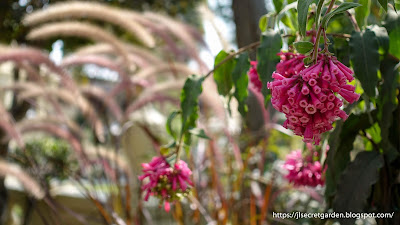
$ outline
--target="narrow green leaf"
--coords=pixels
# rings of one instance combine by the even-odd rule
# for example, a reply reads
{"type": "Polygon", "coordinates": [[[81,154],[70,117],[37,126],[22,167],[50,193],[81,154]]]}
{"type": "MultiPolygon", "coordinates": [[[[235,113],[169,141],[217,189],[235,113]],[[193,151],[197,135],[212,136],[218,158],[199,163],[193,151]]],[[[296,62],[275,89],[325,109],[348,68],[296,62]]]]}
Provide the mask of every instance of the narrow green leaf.
{"type": "Polygon", "coordinates": [[[363,88],[366,94],[370,97],[375,97],[375,89],[378,79],[377,73],[379,66],[379,45],[378,40],[374,32],[368,29],[364,31],[360,32],[353,32],[349,43],[350,47],[350,57],[354,70],[356,78],[360,81],[363,88]]]}
{"type": "Polygon", "coordinates": [[[169,135],[175,139],[176,139],[176,135],[172,128],[172,122],[176,117],[176,116],[180,114],[180,111],[174,111],[168,116],[166,124],[166,130],[169,135]]]}
{"type": "MultiPolygon", "coordinates": [[[[384,163],[382,155],[375,151],[365,151],[358,154],[353,162],[351,162],[344,172],[339,182],[335,199],[334,198],[333,208],[335,212],[363,212],[366,201],[370,194],[371,186],[377,182],[379,178],[379,169],[383,167],[384,163]]],[[[355,219],[342,219],[338,219],[341,225],[354,225],[355,219]]]]}
{"type": "Polygon", "coordinates": [[[267,15],[263,15],[259,20],[259,27],[261,31],[262,32],[266,30],[267,29],[269,17],[267,15]]]}
{"type": "Polygon", "coordinates": [[[311,49],[312,51],[314,46],[313,43],[306,41],[300,41],[298,42],[294,42],[293,44],[297,51],[302,54],[305,54],[311,51],[311,49]]]}
{"type": "Polygon", "coordinates": [[[188,130],[195,127],[195,122],[198,116],[198,99],[202,91],[202,84],[204,80],[204,77],[196,75],[191,75],[186,80],[182,90],[180,100],[181,98],[182,121],[181,136],[185,134],[188,130]]]}
{"type": "Polygon", "coordinates": [[[370,26],[371,31],[373,31],[374,32],[376,36],[378,41],[379,47],[383,54],[385,54],[388,52],[389,48],[389,36],[387,31],[385,27],[381,27],[376,25],[371,25],[373,26],[370,26]]]}
{"type": "MultiPolygon", "coordinates": [[[[213,75],[215,82],[216,82],[219,94],[224,96],[228,95],[232,88],[233,83],[232,82],[232,72],[236,64],[235,60],[231,59],[233,60],[229,60],[216,69],[215,70],[213,75]]],[[[230,55],[223,50],[218,53],[218,54],[215,59],[214,67],[220,63],[227,57],[230,55]]]]}
{"type": "Polygon", "coordinates": [[[389,35],[390,41],[389,53],[395,56],[399,59],[400,59],[400,26],[398,27],[395,28],[397,29],[392,30],[389,35]]]}
{"type": "Polygon", "coordinates": [[[324,1],[326,0],[319,0],[318,3],[317,8],[316,15],[315,15],[316,27],[319,27],[319,22],[322,8],[324,4],[324,1]]]}
{"type": "Polygon", "coordinates": [[[276,65],[279,61],[277,54],[280,50],[282,45],[282,40],[280,34],[272,30],[268,30],[261,38],[261,43],[257,51],[257,59],[258,63],[257,66],[257,70],[260,76],[260,79],[263,85],[262,88],[262,93],[266,99],[268,95],[267,82],[273,80],[271,76],[273,71],[275,71],[276,65]]]}
{"type": "Polygon", "coordinates": [[[387,13],[388,9],[388,7],[387,9],[388,5],[388,1],[386,0],[378,0],[379,3],[387,13]]]}
{"type": "Polygon", "coordinates": [[[273,3],[275,7],[275,10],[276,12],[280,12],[282,9],[283,5],[283,1],[281,0],[273,0],[273,3]]]}
{"type": "Polygon", "coordinates": [[[356,8],[355,11],[355,18],[359,26],[362,27],[367,25],[367,19],[370,13],[370,8],[371,0],[360,0],[357,2],[361,4],[361,6],[356,8]]]}
{"type": "Polygon", "coordinates": [[[237,61],[237,63],[233,71],[232,77],[235,86],[235,90],[234,95],[237,100],[239,104],[238,109],[241,114],[243,117],[245,116],[247,111],[246,100],[248,96],[248,77],[247,73],[250,67],[249,57],[247,52],[245,52],[240,55],[237,61]]]}
{"type": "Polygon", "coordinates": [[[309,7],[313,0],[299,0],[297,5],[298,17],[298,22],[300,34],[304,37],[306,34],[306,30],[308,11],[309,7]]]}
{"type": "MultiPolygon", "coordinates": [[[[359,115],[351,114],[345,122],[341,121],[337,121],[334,131],[330,134],[329,141],[330,150],[328,151],[327,162],[328,165],[326,173],[326,187],[325,196],[328,202],[331,203],[332,197],[336,191],[336,186],[342,173],[347,166],[350,161],[350,153],[353,148],[353,143],[360,130],[364,130],[372,126],[369,121],[369,115],[366,113],[364,113],[359,115]]],[[[372,111],[371,114],[373,118],[376,118],[376,111],[372,111]]]]}
{"type": "Polygon", "coordinates": [[[292,3],[287,5],[277,14],[277,18],[276,22],[278,25],[279,28],[279,23],[286,14],[286,13],[288,10],[296,8],[297,5],[296,2],[294,2],[292,3]]]}
{"type": "Polygon", "coordinates": [[[381,87],[378,102],[378,107],[379,111],[378,116],[378,122],[381,130],[381,134],[382,140],[380,144],[389,161],[390,162],[399,156],[399,152],[389,140],[390,131],[393,121],[393,112],[397,107],[396,95],[397,81],[399,76],[399,72],[396,68],[398,61],[387,57],[381,62],[380,68],[383,80],[383,83],[381,87]]]}
{"type": "Polygon", "coordinates": [[[326,28],[330,19],[335,15],[346,12],[348,10],[352,8],[354,8],[359,6],[361,5],[357,3],[347,2],[343,2],[342,4],[333,11],[324,16],[321,22],[321,25],[326,28]]]}
{"type": "Polygon", "coordinates": [[[269,12],[261,17],[259,21],[259,27],[261,31],[262,32],[266,31],[268,28],[272,28],[272,30],[274,26],[274,22],[276,14],[275,12],[269,12]]]}
{"type": "Polygon", "coordinates": [[[199,128],[192,128],[194,129],[190,129],[188,132],[191,134],[201,138],[208,139],[210,140],[211,138],[206,135],[204,130],[199,128]]]}

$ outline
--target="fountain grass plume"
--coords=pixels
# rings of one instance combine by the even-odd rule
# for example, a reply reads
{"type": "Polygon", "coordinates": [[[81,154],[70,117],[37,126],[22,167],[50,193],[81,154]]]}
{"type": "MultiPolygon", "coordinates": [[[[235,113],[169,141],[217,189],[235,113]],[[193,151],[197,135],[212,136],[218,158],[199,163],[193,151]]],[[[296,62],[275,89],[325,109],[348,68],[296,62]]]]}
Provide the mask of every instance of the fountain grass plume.
{"type": "Polygon", "coordinates": [[[113,34],[104,30],[101,27],[87,23],[81,22],[56,22],[43,25],[30,31],[27,36],[27,39],[32,40],[41,40],[50,38],[63,36],[64,37],[79,37],[88,39],[97,42],[105,42],[113,46],[118,53],[122,56],[127,67],[129,67],[128,54],[123,43],[113,34]]]}
{"type": "Polygon", "coordinates": [[[104,104],[106,108],[110,110],[110,111],[119,122],[122,122],[123,118],[123,114],[121,108],[115,100],[115,99],[110,97],[105,91],[97,87],[93,86],[86,86],[81,88],[81,91],[83,95],[85,95],[96,98],[98,100],[104,104]]]}
{"type": "MultiPolygon", "coordinates": [[[[129,57],[130,61],[132,61],[137,65],[141,67],[151,66],[155,64],[160,64],[164,61],[153,53],[146,49],[141,47],[132,45],[125,43],[124,45],[126,50],[129,52],[129,57]]],[[[105,54],[109,55],[118,56],[112,46],[106,43],[100,43],[78,48],[74,51],[74,55],[90,55],[105,54]]]]}
{"type": "Polygon", "coordinates": [[[35,65],[39,65],[43,64],[53,72],[61,78],[62,82],[68,89],[73,90],[78,90],[75,83],[67,72],[53,63],[47,55],[43,54],[43,52],[37,49],[31,48],[24,48],[6,48],[0,52],[0,63],[8,61],[12,61],[18,63],[23,63],[28,62],[35,65]]]}
{"type": "Polygon", "coordinates": [[[46,8],[27,15],[23,20],[23,24],[30,26],[42,23],[66,18],[73,19],[77,19],[86,18],[99,20],[119,26],[127,31],[143,44],[148,47],[155,47],[155,40],[149,31],[147,31],[145,27],[133,20],[126,19],[121,11],[117,8],[105,5],[100,3],[76,1],[68,1],[70,2],[54,4],[46,8]]]}
{"type": "Polygon", "coordinates": [[[27,192],[34,197],[39,200],[44,198],[45,196],[45,192],[37,182],[28,174],[16,164],[10,163],[0,159],[0,176],[2,177],[9,176],[13,176],[19,180],[27,192]]]}
{"type": "Polygon", "coordinates": [[[155,65],[151,67],[142,70],[135,74],[134,78],[132,79],[147,79],[152,76],[169,73],[175,76],[179,74],[185,74],[186,77],[189,74],[195,74],[196,72],[191,69],[186,65],[181,63],[171,63],[167,64],[163,63],[164,64],[155,65]]]}
{"type": "Polygon", "coordinates": [[[60,66],[66,68],[64,67],[68,67],[78,65],[93,64],[98,66],[107,68],[114,71],[118,73],[121,79],[121,80],[125,81],[130,82],[130,79],[126,72],[123,69],[121,65],[119,65],[110,59],[106,57],[98,55],[71,55],[71,56],[64,58],[60,66]]]}
{"type": "Polygon", "coordinates": [[[18,95],[18,99],[22,100],[39,97],[52,96],[56,97],[61,100],[69,104],[77,106],[85,117],[86,117],[91,124],[95,132],[96,136],[100,142],[104,142],[104,130],[103,125],[101,121],[94,108],[87,99],[83,97],[81,93],[77,92],[72,93],[65,89],[59,87],[55,88],[52,87],[44,88],[33,83],[25,82],[18,82],[10,86],[2,87],[2,89],[14,88],[21,88],[22,93],[18,95]]]}

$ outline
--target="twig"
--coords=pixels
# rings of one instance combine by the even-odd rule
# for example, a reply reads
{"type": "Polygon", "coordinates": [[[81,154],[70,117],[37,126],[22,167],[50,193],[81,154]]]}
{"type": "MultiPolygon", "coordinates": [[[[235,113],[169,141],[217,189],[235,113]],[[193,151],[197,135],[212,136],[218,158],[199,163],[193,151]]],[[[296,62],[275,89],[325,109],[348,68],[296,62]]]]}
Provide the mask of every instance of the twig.
{"type": "Polygon", "coordinates": [[[350,20],[350,21],[352,24],[356,32],[360,32],[361,31],[359,26],[354,16],[355,15],[353,15],[348,11],[346,11],[346,13],[348,16],[350,20]]]}

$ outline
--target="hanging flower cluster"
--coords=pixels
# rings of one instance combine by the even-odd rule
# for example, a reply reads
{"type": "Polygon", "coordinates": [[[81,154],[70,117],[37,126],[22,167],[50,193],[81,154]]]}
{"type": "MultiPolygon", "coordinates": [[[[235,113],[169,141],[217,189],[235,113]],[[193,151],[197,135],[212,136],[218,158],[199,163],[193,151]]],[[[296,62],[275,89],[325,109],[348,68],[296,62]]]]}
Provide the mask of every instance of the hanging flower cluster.
{"type": "Polygon", "coordinates": [[[250,79],[250,83],[255,89],[256,90],[260,92],[262,88],[262,83],[259,77],[259,75],[257,71],[257,61],[252,61],[250,62],[251,66],[248,72],[248,75],[250,79]]]}
{"type": "Polygon", "coordinates": [[[338,61],[335,57],[322,54],[319,55],[317,63],[312,66],[305,68],[303,63],[304,55],[291,53],[286,53],[280,53],[281,61],[277,66],[276,71],[272,74],[273,82],[269,82],[267,86],[272,92],[272,97],[271,101],[274,108],[285,114],[287,119],[284,124],[285,128],[293,130],[295,134],[304,137],[303,142],[319,144],[321,134],[332,129],[332,123],[339,117],[346,121],[348,116],[344,111],[339,108],[344,104],[335,94],[337,93],[350,103],[357,101],[360,96],[354,92],[355,87],[346,83],[353,80],[352,71],[347,67],[338,61]]]}
{"type": "Polygon", "coordinates": [[[187,194],[193,184],[190,178],[192,172],[184,161],[180,160],[172,167],[169,164],[164,157],[158,156],[160,157],[153,157],[152,162],[142,164],[143,171],[143,175],[139,176],[139,179],[143,181],[147,177],[149,182],[142,186],[142,190],[146,192],[145,198],[146,202],[149,199],[150,195],[158,197],[164,204],[164,208],[167,213],[170,209],[170,203],[176,200],[179,200],[181,195],[187,194]]]}
{"type": "Polygon", "coordinates": [[[296,150],[291,152],[291,153],[287,155],[286,160],[283,166],[289,173],[284,177],[296,186],[310,186],[315,187],[319,185],[324,185],[324,180],[322,175],[323,171],[322,167],[319,161],[314,161],[312,154],[318,153],[313,150],[311,155],[304,157],[301,150],[296,150]]]}

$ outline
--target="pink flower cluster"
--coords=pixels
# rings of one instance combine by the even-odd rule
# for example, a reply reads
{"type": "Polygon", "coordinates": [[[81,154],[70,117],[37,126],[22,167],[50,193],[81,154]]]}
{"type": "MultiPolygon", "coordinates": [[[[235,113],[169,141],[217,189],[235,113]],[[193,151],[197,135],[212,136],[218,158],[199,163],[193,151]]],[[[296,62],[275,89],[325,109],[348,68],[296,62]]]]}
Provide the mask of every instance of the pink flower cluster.
{"type": "Polygon", "coordinates": [[[300,186],[302,185],[315,187],[319,185],[324,185],[324,180],[322,175],[323,171],[322,167],[319,161],[313,161],[313,157],[312,155],[305,157],[303,157],[301,150],[296,150],[288,154],[285,162],[283,168],[287,170],[288,174],[284,177],[296,186],[300,186]]]}
{"type": "Polygon", "coordinates": [[[250,79],[250,84],[259,92],[261,91],[262,87],[262,83],[259,77],[259,75],[257,71],[257,61],[251,61],[251,66],[248,72],[248,75],[250,79]]]}
{"type": "Polygon", "coordinates": [[[188,193],[190,189],[188,185],[194,186],[190,178],[192,172],[184,161],[180,160],[172,167],[169,164],[164,157],[158,156],[160,157],[153,157],[152,162],[142,164],[143,171],[143,175],[139,176],[139,179],[143,181],[147,177],[149,182],[142,186],[142,190],[146,191],[145,200],[147,201],[150,195],[160,198],[163,203],[164,201],[164,207],[167,212],[170,210],[170,202],[172,202],[179,199],[179,195],[188,193]]]}
{"type": "Polygon", "coordinates": [[[350,103],[357,101],[360,96],[354,92],[355,87],[346,83],[353,80],[352,71],[332,56],[320,55],[316,64],[306,68],[303,63],[304,55],[288,53],[280,53],[282,61],[277,65],[276,70],[272,75],[274,81],[267,84],[268,89],[272,90],[272,97],[271,101],[274,108],[285,114],[287,119],[284,123],[284,127],[293,130],[295,134],[304,137],[303,142],[319,144],[321,134],[332,129],[332,123],[339,117],[346,121],[348,116],[344,111],[339,108],[344,104],[335,94],[337,93],[350,103]]]}

